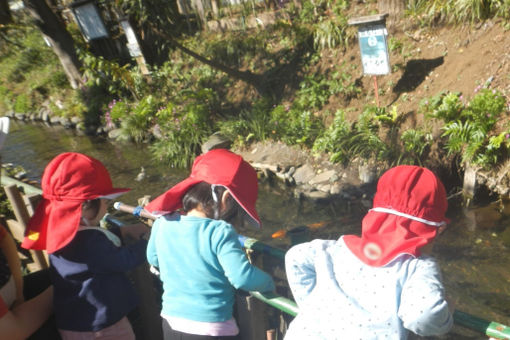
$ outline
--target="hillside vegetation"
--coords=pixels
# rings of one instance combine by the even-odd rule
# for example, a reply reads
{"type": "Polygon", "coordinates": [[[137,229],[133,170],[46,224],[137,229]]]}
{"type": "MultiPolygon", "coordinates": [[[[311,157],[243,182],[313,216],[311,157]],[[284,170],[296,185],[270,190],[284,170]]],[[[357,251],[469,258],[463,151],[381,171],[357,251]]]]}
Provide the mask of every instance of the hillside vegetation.
{"type": "Polygon", "coordinates": [[[408,1],[406,12],[389,25],[388,46],[390,54],[391,74],[377,77],[380,107],[376,106],[373,77],[363,76],[355,28],[347,25],[347,19],[377,13],[376,1],[302,1],[300,10],[291,2],[278,10],[278,18],[274,24],[250,29],[218,33],[203,31],[179,36],[178,43],[194,53],[195,57],[178,48],[171,49],[166,62],[150,66],[151,77],[143,77],[136,65],[123,65],[91,55],[74,24],[67,24],[79,47],[86,84],[80,91],[70,89],[57,60],[30,22],[21,12],[17,14],[18,27],[9,30],[9,40],[2,40],[0,51],[0,111],[37,112],[44,105],[55,115],[81,117],[89,127],[104,126],[106,131],[116,129],[120,139],[149,144],[154,157],[176,166],[187,166],[200,149],[200,144],[213,133],[219,131],[241,148],[257,141],[272,140],[299,145],[316,153],[328,154],[331,161],[348,165],[353,159],[387,164],[417,164],[454,169],[470,166],[496,169],[507,161],[510,147],[510,53],[510,1],[480,0],[408,1]],[[196,55],[209,61],[198,60],[196,55]]]}

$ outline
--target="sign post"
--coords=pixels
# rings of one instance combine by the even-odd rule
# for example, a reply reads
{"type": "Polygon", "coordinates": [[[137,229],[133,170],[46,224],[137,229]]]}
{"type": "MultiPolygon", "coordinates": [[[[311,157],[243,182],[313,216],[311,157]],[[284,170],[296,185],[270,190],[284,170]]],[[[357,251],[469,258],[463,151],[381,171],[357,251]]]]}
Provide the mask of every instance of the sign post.
{"type": "Polygon", "coordinates": [[[377,106],[380,106],[378,91],[377,75],[385,75],[390,73],[389,55],[387,45],[387,30],[385,25],[385,21],[388,14],[367,16],[351,19],[348,22],[349,25],[354,25],[358,27],[358,37],[364,74],[373,76],[376,102],[377,106]]]}
{"type": "Polygon", "coordinates": [[[73,13],[79,26],[80,30],[87,41],[103,38],[107,38],[109,35],[107,29],[106,29],[98,9],[93,0],[80,0],[74,2],[70,4],[73,13]]]}
{"type": "Polygon", "coordinates": [[[132,27],[127,18],[123,18],[125,19],[120,20],[120,24],[125,33],[128,42],[127,46],[131,57],[135,59],[140,68],[143,75],[147,76],[151,75],[147,67],[145,59],[142,52],[137,38],[135,32],[132,27]]]}

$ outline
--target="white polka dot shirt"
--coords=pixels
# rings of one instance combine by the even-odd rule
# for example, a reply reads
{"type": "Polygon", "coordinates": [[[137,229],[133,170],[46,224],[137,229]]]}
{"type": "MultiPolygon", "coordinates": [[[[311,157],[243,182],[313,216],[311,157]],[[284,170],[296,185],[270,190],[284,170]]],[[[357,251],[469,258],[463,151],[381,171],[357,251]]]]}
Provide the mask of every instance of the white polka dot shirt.
{"type": "Polygon", "coordinates": [[[444,294],[439,269],[433,258],[424,256],[417,258],[407,255],[402,255],[383,267],[372,267],[365,264],[353,255],[341,238],[337,241],[327,240],[317,240],[292,247],[286,254],[286,271],[290,287],[300,310],[299,314],[291,323],[284,340],[317,339],[360,339],[364,340],[379,339],[407,339],[408,330],[422,336],[440,335],[449,331],[453,323],[444,294]]]}

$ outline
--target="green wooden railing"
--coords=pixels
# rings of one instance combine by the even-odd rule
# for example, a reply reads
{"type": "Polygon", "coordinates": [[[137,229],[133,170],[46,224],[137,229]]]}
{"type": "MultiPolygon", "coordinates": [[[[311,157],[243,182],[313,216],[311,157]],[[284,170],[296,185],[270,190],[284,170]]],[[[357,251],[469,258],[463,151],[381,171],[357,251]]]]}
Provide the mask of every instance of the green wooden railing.
{"type": "MultiPolygon", "coordinates": [[[[497,339],[506,339],[510,340],[510,327],[493,321],[489,321],[458,310],[454,312],[454,322],[459,325],[497,339]]],[[[296,316],[299,310],[295,302],[287,298],[271,293],[249,292],[252,296],[277,309],[292,316],[296,316]]],[[[253,250],[253,251],[266,254],[280,259],[284,259],[286,251],[278,248],[273,247],[258,240],[240,235],[238,239],[244,248],[253,250]]],[[[23,188],[25,193],[30,194],[39,194],[43,192],[40,189],[30,185],[2,175],[1,180],[2,185],[10,185],[14,184],[23,188]]],[[[117,202],[114,207],[121,211],[132,213],[135,207],[130,206],[117,202]]],[[[111,223],[118,226],[122,226],[124,222],[107,215],[106,220],[111,223]]],[[[148,218],[155,218],[144,210],[142,216],[148,218]]]]}
{"type": "MultiPolygon", "coordinates": [[[[510,327],[496,322],[486,320],[461,311],[456,310],[453,315],[455,324],[459,325],[497,339],[510,339],[510,327]]],[[[260,300],[292,316],[296,316],[298,312],[298,308],[295,302],[289,299],[273,294],[263,294],[259,292],[250,292],[251,295],[260,300]]],[[[255,239],[244,236],[238,236],[241,243],[246,249],[250,249],[280,258],[284,258],[285,251],[272,247],[255,239]]]]}
{"type": "MultiPolygon", "coordinates": [[[[506,339],[510,340],[510,327],[496,322],[485,320],[461,311],[455,311],[453,316],[455,324],[459,325],[497,339],[506,339]]],[[[249,292],[252,296],[277,309],[292,316],[296,316],[299,310],[297,304],[291,300],[273,293],[249,292]]],[[[256,239],[240,235],[239,240],[243,247],[257,252],[270,255],[280,259],[284,259],[286,250],[273,247],[256,239]]],[[[132,213],[135,208],[118,202],[114,205],[117,210],[132,213]]],[[[107,220],[118,225],[123,223],[111,217],[107,217],[107,220]]],[[[143,217],[150,218],[155,218],[146,212],[144,212],[143,217]]]]}

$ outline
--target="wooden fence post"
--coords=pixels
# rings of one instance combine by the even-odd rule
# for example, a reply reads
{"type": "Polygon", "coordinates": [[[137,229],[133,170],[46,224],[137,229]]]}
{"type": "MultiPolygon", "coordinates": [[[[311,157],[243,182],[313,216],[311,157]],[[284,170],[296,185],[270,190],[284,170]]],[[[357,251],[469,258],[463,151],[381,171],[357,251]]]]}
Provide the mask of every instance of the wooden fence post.
{"type": "MultiPolygon", "coordinates": [[[[4,189],[13,209],[16,219],[7,221],[8,226],[15,239],[22,243],[26,227],[30,218],[29,210],[26,202],[29,202],[30,210],[32,213],[34,209],[33,203],[39,199],[33,195],[25,199],[16,185],[9,185],[4,187],[4,189]]],[[[34,262],[35,266],[28,266],[30,270],[39,270],[48,268],[48,261],[45,252],[38,250],[30,250],[30,253],[34,262]]]]}

